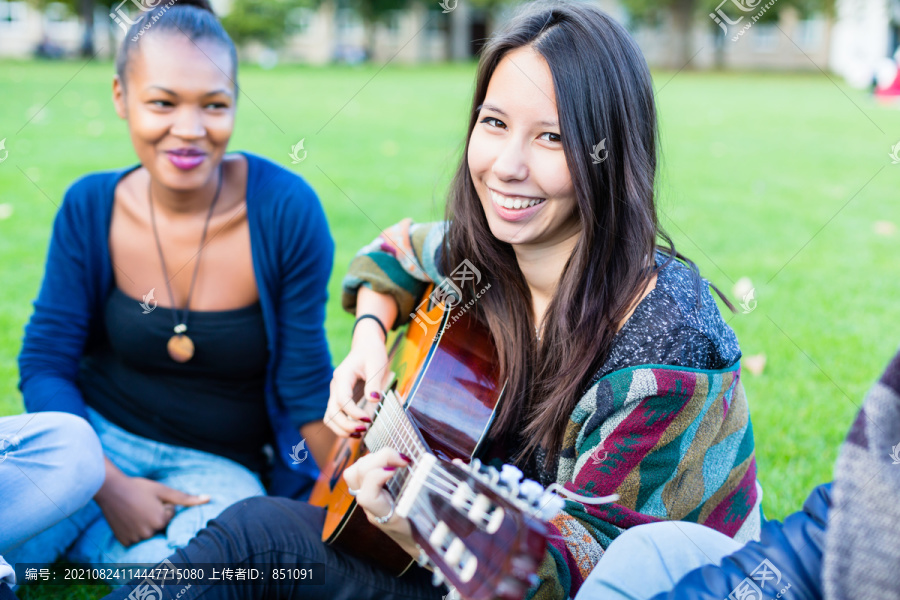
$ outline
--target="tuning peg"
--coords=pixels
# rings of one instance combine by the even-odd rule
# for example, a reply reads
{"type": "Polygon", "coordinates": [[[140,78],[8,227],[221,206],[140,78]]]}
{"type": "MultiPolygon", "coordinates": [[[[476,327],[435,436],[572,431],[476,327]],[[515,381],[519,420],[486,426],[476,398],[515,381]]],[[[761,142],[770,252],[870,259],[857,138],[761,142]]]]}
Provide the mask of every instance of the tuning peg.
{"type": "Polygon", "coordinates": [[[517,600],[522,598],[526,591],[525,583],[515,577],[507,576],[502,579],[496,587],[496,593],[494,596],[499,599],[506,600],[517,600]]]}
{"type": "Polygon", "coordinates": [[[533,504],[537,502],[544,492],[544,488],[536,481],[530,479],[526,479],[521,482],[519,490],[520,495],[526,498],[528,502],[533,504]]]}
{"type": "Polygon", "coordinates": [[[529,577],[536,571],[537,565],[533,559],[524,555],[517,555],[519,556],[514,556],[510,562],[510,572],[518,579],[524,582],[529,581],[529,577]]]}
{"type": "Polygon", "coordinates": [[[546,492],[541,495],[538,509],[543,520],[548,521],[558,514],[563,508],[565,504],[565,500],[559,496],[550,492],[546,492]]]}
{"type": "Polygon", "coordinates": [[[434,587],[440,586],[444,581],[444,576],[439,567],[435,567],[433,572],[432,583],[434,587]]]}
{"type": "Polygon", "coordinates": [[[430,559],[423,549],[416,543],[417,550],[418,548],[419,553],[416,559],[417,566],[424,567],[431,562],[430,559]]]}
{"type": "Polygon", "coordinates": [[[487,465],[485,471],[485,481],[495,487],[500,480],[500,474],[495,467],[487,465]]]}
{"type": "Polygon", "coordinates": [[[500,479],[505,485],[511,489],[515,489],[518,487],[519,483],[523,476],[523,474],[521,470],[514,466],[509,464],[503,464],[501,470],[500,475],[500,479]]]}

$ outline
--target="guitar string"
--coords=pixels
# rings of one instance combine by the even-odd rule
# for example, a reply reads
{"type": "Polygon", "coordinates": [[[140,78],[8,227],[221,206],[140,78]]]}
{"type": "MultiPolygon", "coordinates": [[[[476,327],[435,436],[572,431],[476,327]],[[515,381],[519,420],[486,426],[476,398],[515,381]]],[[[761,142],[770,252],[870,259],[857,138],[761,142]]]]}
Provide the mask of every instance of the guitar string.
{"type": "MultiPolygon", "coordinates": [[[[390,438],[390,432],[386,426],[392,425],[395,420],[392,408],[393,402],[385,400],[376,412],[377,418],[373,426],[370,431],[366,436],[366,443],[373,451],[389,445],[389,440],[384,437],[390,438]]],[[[395,497],[399,494],[398,483],[394,477],[387,484],[391,495],[395,497]]],[[[391,444],[400,446],[400,450],[406,450],[407,453],[416,454],[406,440],[400,439],[399,443],[391,444]]]]}
{"type": "MultiPolygon", "coordinates": [[[[428,450],[421,442],[413,428],[408,415],[396,400],[392,401],[386,398],[376,411],[377,419],[366,435],[366,445],[374,451],[386,446],[393,446],[411,458],[410,467],[414,467],[415,462],[428,450]],[[374,439],[370,441],[371,434],[375,434],[374,439]]],[[[474,506],[477,495],[471,487],[466,485],[467,492],[459,493],[462,482],[439,463],[435,463],[422,480],[422,486],[432,490],[452,503],[455,495],[462,503],[462,507],[469,509],[474,506]]],[[[412,475],[411,468],[398,473],[386,483],[389,491],[394,498],[398,498],[412,475]]],[[[436,525],[438,518],[429,502],[424,504],[426,521],[430,521],[429,525],[436,525]]]]}
{"type": "MultiPolygon", "coordinates": [[[[414,466],[415,462],[428,450],[416,434],[408,415],[394,399],[386,399],[376,412],[378,417],[366,437],[366,444],[374,450],[389,445],[404,451],[412,460],[409,466],[414,466]]],[[[435,463],[422,480],[422,487],[432,490],[446,499],[452,506],[454,495],[463,502],[455,508],[469,513],[478,495],[467,485],[467,492],[459,493],[461,481],[439,463],[435,463]]],[[[420,509],[419,517],[427,528],[433,532],[440,520],[431,503],[416,503],[420,509]]],[[[412,474],[408,471],[401,471],[387,483],[389,490],[395,498],[399,496],[412,474]]],[[[486,515],[481,519],[485,525],[489,522],[490,516],[486,515]]]]}
{"type": "MultiPolygon", "coordinates": [[[[416,459],[427,450],[420,441],[415,439],[415,434],[407,414],[392,402],[383,412],[380,406],[378,413],[380,418],[376,420],[377,427],[373,427],[367,435],[367,444],[374,448],[388,444],[398,446],[414,455],[416,459]],[[405,439],[404,434],[410,437],[405,439]],[[369,440],[370,434],[373,439],[369,440]]],[[[437,462],[422,481],[422,487],[430,489],[446,499],[458,510],[464,511],[471,521],[470,513],[478,494],[467,485],[471,493],[458,494],[461,481],[437,462]],[[458,502],[462,500],[461,504],[453,505],[454,494],[458,502]],[[443,487],[432,484],[430,479],[443,487]]],[[[441,520],[430,503],[416,503],[420,511],[418,517],[420,523],[429,530],[433,531],[441,520]]],[[[393,497],[398,498],[411,473],[400,471],[397,478],[392,478],[387,484],[393,497]]],[[[490,520],[490,515],[486,513],[480,520],[486,526],[490,520]]],[[[429,539],[429,545],[434,546],[429,539]]]]}
{"type": "MultiPolygon", "coordinates": [[[[446,497],[454,508],[466,513],[470,520],[473,518],[468,514],[474,505],[474,496],[467,499],[460,505],[454,505],[452,501],[452,497],[445,493],[443,489],[438,488],[426,481],[424,481],[422,487],[428,488],[434,491],[439,495],[446,497]]],[[[437,523],[441,521],[433,507],[429,504],[425,504],[423,508],[425,513],[423,516],[429,528],[433,530],[437,523]]],[[[490,520],[490,514],[486,513],[481,518],[482,523],[486,526],[490,520]]]]}
{"type": "MultiPolygon", "coordinates": [[[[426,451],[420,441],[414,439],[415,433],[406,413],[401,411],[399,406],[392,402],[386,405],[387,409],[383,415],[379,414],[382,418],[375,421],[381,426],[366,435],[368,444],[368,437],[374,433],[374,440],[372,446],[385,444],[384,435],[385,432],[398,446],[416,456],[426,451]],[[407,440],[397,433],[399,429],[401,434],[404,432],[411,437],[407,440]],[[384,424],[395,426],[384,428],[384,424]]],[[[423,480],[423,486],[431,489],[452,502],[454,496],[463,503],[457,508],[465,508],[467,513],[474,506],[474,502],[477,496],[475,492],[459,494],[461,481],[449,472],[438,463],[435,470],[430,471],[423,480]],[[430,479],[445,487],[439,487],[432,485],[430,479]]],[[[389,480],[388,484],[389,490],[394,497],[398,497],[410,475],[406,472],[400,472],[398,478],[389,480]]]]}
{"type": "MultiPolygon", "coordinates": [[[[393,441],[395,446],[399,446],[398,450],[403,451],[412,459],[410,464],[414,464],[426,450],[419,440],[416,440],[407,417],[405,413],[399,414],[402,408],[393,406],[394,402],[385,406],[389,409],[378,414],[383,418],[375,422],[387,425],[387,427],[382,426],[378,432],[377,442],[381,445],[385,445],[381,429],[393,441]],[[403,437],[403,433],[408,434],[408,438],[403,437]]],[[[401,472],[399,478],[388,481],[392,488],[397,488],[397,494],[402,489],[408,479],[407,472],[401,472]]]]}
{"type": "MultiPolygon", "coordinates": [[[[396,409],[393,402],[387,405],[383,404],[382,407],[388,407],[387,411],[379,410],[379,418],[376,423],[382,423],[386,420],[388,426],[392,425],[395,427],[380,427],[366,436],[368,438],[371,433],[375,433],[375,444],[380,445],[384,444],[383,432],[387,434],[399,446],[417,456],[426,450],[420,441],[412,439],[415,433],[406,413],[396,409]],[[409,441],[400,435],[396,435],[398,429],[404,430],[410,437],[409,441]]],[[[423,480],[423,484],[428,484],[428,479],[432,479],[437,483],[448,487],[440,488],[431,485],[426,486],[448,499],[452,500],[452,493],[459,489],[460,480],[448,472],[443,468],[439,468],[436,472],[432,469],[423,480]]],[[[401,478],[389,480],[388,484],[395,496],[399,494],[409,477],[408,472],[400,472],[405,474],[401,478]],[[392,490],[399,487],[397,491],[392,490]]],[[[463,494],[462,498],[465,506],[472,507],[477,494],[463,494]]]]}
{"type": "MultiPolygon", "coordinates": [[[[408,417],[401,407],[395,406],[396,402],[390,402],[390,404],[382,404],[377,414],[380,418],[375,421],[376,425],[381,425],[374,432],[370,430],[366,437],[368,442],[369,435],[376,434],[373,446],[377,444],[380,448],[387,444],[384,436],[385,432],[389,438],[395,442],[393,445],[400,446],[399,450],[412,455],[412,465],[426,450],[420,440],[415,440],[416,436],[408,417]],[[406,433],[409,437],[405,439],[401,433],[406,433]]],[[[409,476],[405,474],[400,477],[401,481],[395,479],[389,480],[389,487],[398,489],[395,495],[401,491],[409,476]]],[[[439,477],[428,475],[447,486],[446,491],[451,491],[458,483],[455,477],[445,477],[442,482],[439,477]]]]}
{"type": "MultiPolygon", "coordinates": [[[[392,407],[385,415],[390,425],[395,426],[387,430],[388,435],[399,443],[395,444],[401,446],[400,450],[406,450],[411,454],[412,464],[427,450],[422,443],[418,440],[408,416],[400,407],[392,407]],[[403,431],[408,435],[408,439],[402,437],[403,431]],[[396,435],[397,429],[401,430],[400,435],[396,435]],[[392,432],[396,434],[391,436],[392,432]]],[[[439,482],[447,485],[446,491],[452,491],[460,482],[448,473],[439,473],[430,476],[439,482]],[[443,481],[440,480],[443,475],[443,481]]],[[[402,489],[402,485],[408,479],[404,476],[398,487],[402,489]]]]}
{"type": "MultiPolygon", "coordinates": [[[[408,415],[397,402],[393,401],[388,404],[383,403],[375,413],[381,418],[376,420],[366,437],[366,445],[374,451],[386,446],[393,446],[411,458],[410,466],[414,467],[416,461],[428,451],[416,434],[408,415]]],[[[422,480],[422,487],[432,490],[449,501],[453,506],[453,495],[457,495],[457,501],[462,500],[462,505],[455,507],[469,513],[478,495],[467,483],[468,492],[459,495],[460,484],[466,483],[447,471],[445,467],[436,462],[422,480]]],[[[429,531],[433,531],[441,520],[431,504],[415,502],[419,509],[418,519],[429,531]]],[[[389,491],[394,498],[398,498],[412,474],[410,470],[398,472],[387,484],[389,491]]],[[[445,551],[442,543],[437,543],[437,549],[429,538],[428,545],[438,551],[445,551]]],[[[490,521],[487,513],[483,519],[485,525],[490,521]]]]}

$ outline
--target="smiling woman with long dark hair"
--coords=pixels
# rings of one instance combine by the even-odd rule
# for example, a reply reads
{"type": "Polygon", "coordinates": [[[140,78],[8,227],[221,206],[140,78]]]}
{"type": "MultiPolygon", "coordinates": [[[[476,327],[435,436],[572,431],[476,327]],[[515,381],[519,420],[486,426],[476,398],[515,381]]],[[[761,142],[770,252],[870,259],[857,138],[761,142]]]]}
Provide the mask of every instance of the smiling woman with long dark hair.
{"type": "Polygon", "coordinates": [[[106,481],[89,506],[7,555],[11,561],[49,563],[64,553],[74,562],[156,562],[189,541],[200,527],[235,501],[267,492],[303,498],[316,478],[316,466],[298,446],[305,436],[313,453],[328,450],[329,434],[320,424],[332,371],[322,323],[334,247],[322,209],[312,189],[298,176],[250,152],[226,153],[235,123],[237,60],[234,45],[204,0],[179,0],[175,5],[144,13],[124,38],[117,58],[113,92],[114,107],[126,123],[139,164],[85,176],[70,187],[54,224],[44,279],[20,354],[21,388],[28,411],[66,411],[87,417],[101,439],[106,459],[106,481]]]}
{"type": "MultiPolygon", "coordinates": [[[[421,304],[428,283],[441,284],[462,265],[481,276],[468,279],[459,299],[492,333],[506,389],[480,460],[516,463],[528,477],[559,486],[567,501],[550,519],[546,548],[530,598],[572,598],[613,539],[635,524],[674,519],[700,523],[743,541],[759,535],[760,513],[752,429],[740,377],[740,352],[736,336],[723,320],[709,287],[694,265],[676,253],[656,219],[655,192],[658,141],[653,89],[647,64],[626,30],[593,5],[577,2],[537,2],[528,5],[486,45],[479,63],[465,149],[450,190],[446,222],[433,224],[399,223],[358,253],[344,282],[344,307],[358,315],[350,353],[335,371],[324,422],[339,436],[362,436],[369,426],[368,411],[354,403],[354,388],[365,383],[365,397],[378,402],[386,356],[385,329],[407,322],[421,304]],[[598,497],[618,494],[615,504],[597,504],[598,497]]],[[[427,571],[415,566],[400,579],[320,542],[324,510],[295,502],[256,497],[232,507],[171,560],[174,564],[231,563],[263,567],[278,563],[322,563],[324,586],[198,586],[197,597],[438,598],[443,592],[430,587],[427,571]]],[[[398,514],[384,484],[415,460],[387,448],[364,456],[344,471],[344,479],[370,520],[414,557],[419,555],[409,521],[398,514]]]]}

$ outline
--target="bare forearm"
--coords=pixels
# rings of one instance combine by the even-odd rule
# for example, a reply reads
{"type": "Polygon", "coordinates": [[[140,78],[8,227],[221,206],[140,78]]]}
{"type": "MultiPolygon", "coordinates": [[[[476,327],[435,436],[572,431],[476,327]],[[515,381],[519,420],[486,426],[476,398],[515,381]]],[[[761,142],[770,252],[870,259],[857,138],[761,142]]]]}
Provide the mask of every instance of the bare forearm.
{"type": "Polygon", "coordinates": [[[99,502],[102,502],[105,497],[109,495],[109,491],[126,475],[108,458],[104,456],[105,470],[105,474],[104,483],[93,498],[99,502]]]}
{"type": "MultiPolygon", "coordinates": [[[[366,314],[374,315],[389,329],[395,323],[398,313],[398,308],[395,301],[390,295],[378,293],[366,287],[361,287],[358,292],[356,313],[357,317],[366,314]]],[[[370,331],[380,331],[376,323],[372,322],[367,323],[368,319],[360,322],[357,326],[354,336],[354,341],[361,335],[367,335],[370,331]],[[372,330],[373,325],[376,329],[372,330]]]]}

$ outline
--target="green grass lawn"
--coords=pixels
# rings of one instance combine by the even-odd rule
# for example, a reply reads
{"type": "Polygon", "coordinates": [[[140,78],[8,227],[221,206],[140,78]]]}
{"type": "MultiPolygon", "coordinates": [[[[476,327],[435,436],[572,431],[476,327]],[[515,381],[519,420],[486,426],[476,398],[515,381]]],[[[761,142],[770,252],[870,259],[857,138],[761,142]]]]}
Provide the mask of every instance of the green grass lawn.
{"type": "MultiPolygon", "coordinates": [[[[821,74],[725,74],[656,72],[664,154],[659,187],[662,216],[679,249],[698,262],[704,275],[730,293],[733,283],[746,275],[756,286],[757,309],[726,316],[739,337],[745,356],[765,353],[768,361],[763,375],[743,374],[756,435],[758,464],[767,516],[780,518],[798,508],[813,485],[830,479],[838,448],[864,394],[900,343],[899,233],[877,234],[876,221],[900,222],[900,207],[894,195],[900,184],[900,165],[892,165],[888,153],[900,137],[900,112],[875,106],[866,94],[832,82],[821,74]]],[[[352,320],[339,309],[339,285],[346,266],[356,249],[400,218],[435,219],[443,213],[443,195],[461,148],[472,85],[474,65],[409,68],[326,68],[280,67],[271,71],[243,67],[237,126],[231,148],[250,150],[290,166],[289,148],[303,137],[309,157],[293,168],[309,180],[322,198],[338,246],[326,326],[336,362],[346,353],[352,320]]],[[[0,222],[0,415],[21,412],[16,363],[23,328],[40,282],[51,222],[66,186],[82,173],[128,165],[135,160],[124,123],[115,116],[110,99],[112,67],[109,63],[0,63],[0,139],[5,138],[10,157],[0,165],[0,204],[11,204],[14,214],[0,222]]],[[[64,593],[79,598],[82,591],[70,588],[64,593]]]]}

